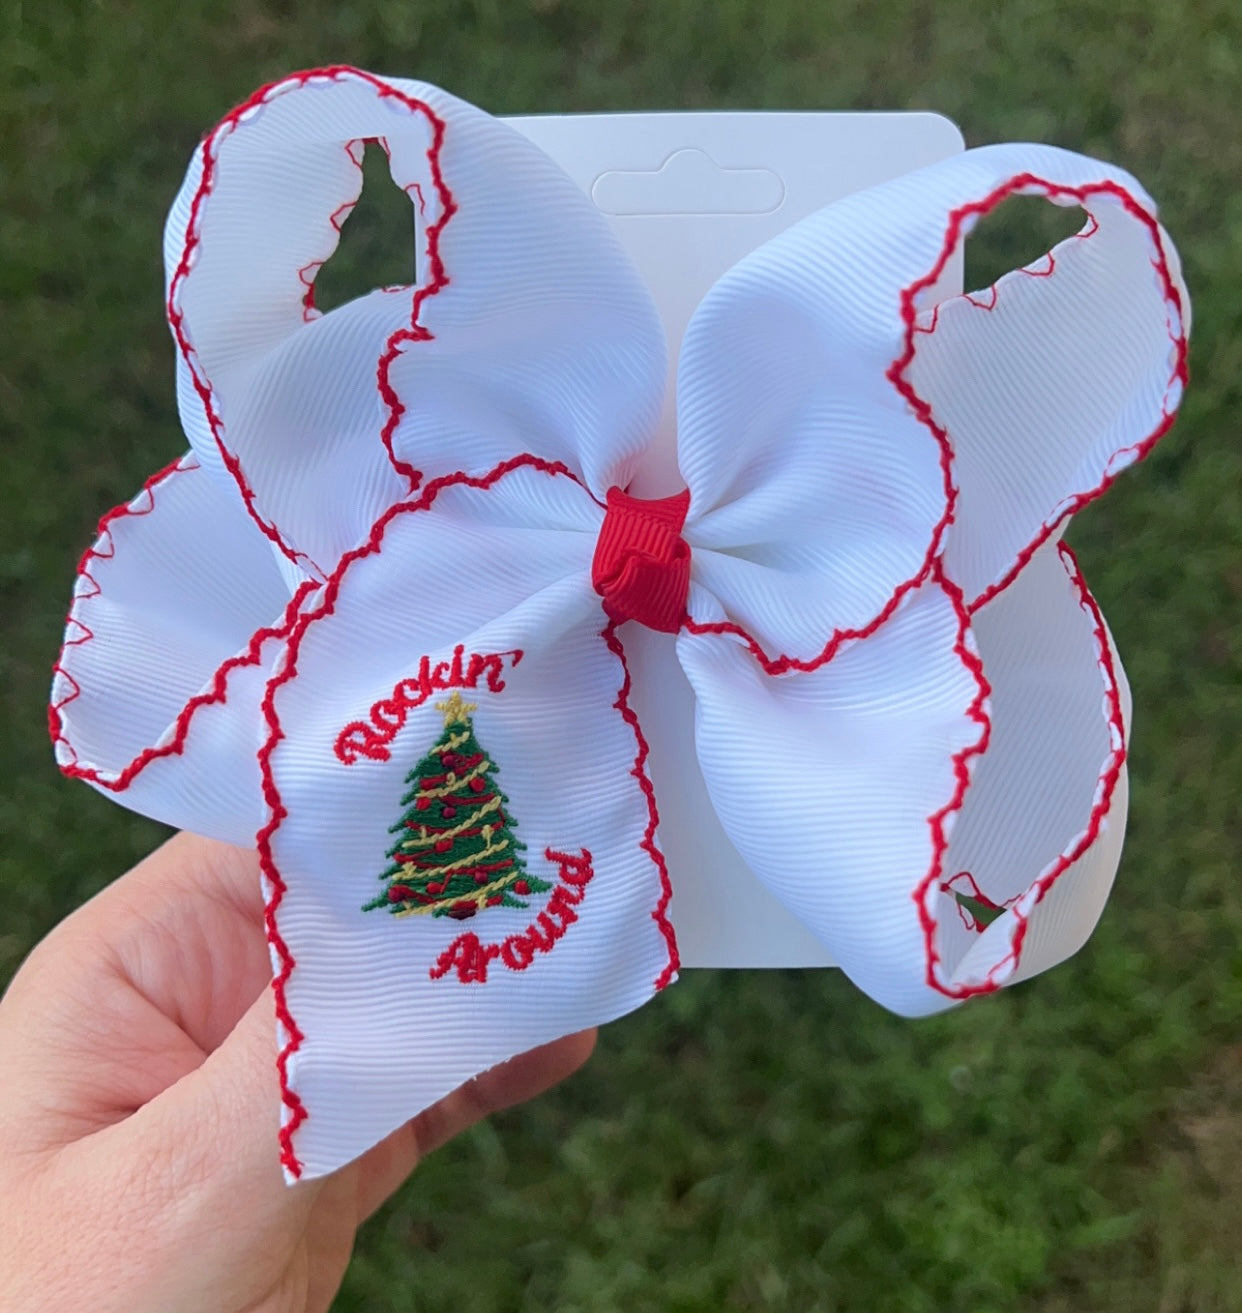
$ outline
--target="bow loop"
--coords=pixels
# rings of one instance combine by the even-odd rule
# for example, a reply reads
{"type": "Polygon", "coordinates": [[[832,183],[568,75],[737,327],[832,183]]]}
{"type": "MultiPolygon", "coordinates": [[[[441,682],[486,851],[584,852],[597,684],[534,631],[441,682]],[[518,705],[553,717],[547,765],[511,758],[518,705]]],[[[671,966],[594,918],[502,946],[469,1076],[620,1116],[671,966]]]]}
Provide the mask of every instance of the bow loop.
{"type": "Polygon", "coordinates": [[[634,498],[615,486],[607,493],[607,508],[592,564],[592,583],[610,616],[617,621],[635,620],[658,632],[675,633],[681,625],[690,579],[690,548],[680,534],[691,501],[688,489],[668,498],[649,500],[634,498]]]}
{"type": "Polygon", "coordinates": [[[429,84],[336,67],[297,74],[264,88],[221,121],[202,143],[172,210],[166,235],[167,311],[178,349],[181,416],[196,457],[230,489],[289,564],[291,577],[325,577],[385,510],[428,482],[456,470],[481,471],[525,451],[570,465],[596,493],[631,478],[660,408],[666,351],[654,303],[599,210],[548,158],[513,128],[429,84]],[[321,315],[313,303],[316,273],[333,255],[347,216],[360,195],[363,140],[376,140],[387,154],[392,182],[409,197],[410,283],[374,290],[321,315]]]}

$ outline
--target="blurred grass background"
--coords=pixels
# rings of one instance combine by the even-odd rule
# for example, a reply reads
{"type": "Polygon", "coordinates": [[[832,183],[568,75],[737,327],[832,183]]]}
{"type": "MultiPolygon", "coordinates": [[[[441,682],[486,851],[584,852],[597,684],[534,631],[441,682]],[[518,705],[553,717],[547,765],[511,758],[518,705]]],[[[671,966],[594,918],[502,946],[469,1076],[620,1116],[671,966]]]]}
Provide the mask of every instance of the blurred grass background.
{"type": "MultiPolygon", "coordinates": [[[[1089,949],[1051,976],[930,1022],[899,1022],[864,1000],[836,973],[693,973],[644,1011],[609,1028],[589,1069],[537,1104],[499,1117],[435,1155],[364,1233],[338,1307],[345,1310],[816,1310],[1224,1313],[1242,1309],[1242,898],[1237,879],[1242,853],[1242,458],[1237,433],[1242,347],[1242,14],[1235,0],[874,0],[596,0],[213,0],[8,0],[0,9],[0,761],[0,981],[55,921],[158,842],[160,830],[56,775],[43,724],[46,690],[76,558],[100,514],[183,448],[173,402],[171,347],[161,314],[160,225],[199,134],[259,84],[296,68],[337,61],[433,80],[497,113],[629,108],[933,108],[955,118],[971,143],[1038,138],[1117,160],[1146,182],[1181,248],[1196,307],[1192,386],[1179,425],[1154,456],[1079,520],[1072,535],[1125,658],[1137,702],[1130,839],[1114,898],[1089,949]]],[[[990,274],[1035,254],[1039,223],[1024,213],[981,234],[970,258],[990,274]]]]}

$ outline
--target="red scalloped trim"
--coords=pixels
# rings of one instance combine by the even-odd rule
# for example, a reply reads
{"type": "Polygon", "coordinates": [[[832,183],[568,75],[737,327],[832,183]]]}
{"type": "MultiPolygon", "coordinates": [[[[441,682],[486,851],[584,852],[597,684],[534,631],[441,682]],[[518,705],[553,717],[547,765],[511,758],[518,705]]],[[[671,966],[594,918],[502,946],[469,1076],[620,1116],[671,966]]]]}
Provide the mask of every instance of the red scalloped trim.
{"type": "Polygon", "coordinates": [[[325,573],[309,556],[288,544],[275,524],[262,518],[238,457],[225,445],[223,421],[216,409],[210,380],[196,367],[197,356],[185,328],[179,298],[201,240],[200,229],[203,206],[212,189],[221,142],[249,115],[278,96],[315,80],[339,81],[348,77],[369,84],[378,91],[380,99],[394,99],[428,119],[433,139],[427,155],[430,178],[443,206],[439,218],[425,230],[430,278],[416,290],[411,302],[411,325],[390,335],[377,366],[377,387],[389,413],[380,435],[395,470],[408,478],[412,491],[421,480],[421,473],[396,458],[391,439],[405,407],[388,380],[389,369],[403,342],[428,339],[431,335],[417,323],[423,301],[439,292],[449,281],[439,250],[440,234],[458,207],[443,178],[439,158],[446,126],[430,107],[381,78],[348,65],[332,65],[297,73],[262,87],[223,118],[201,145],[203,172],[191,205],[181,257],[170,280],[166,312],[179,352],[185,362],[222,460],[237,484],[247,510],[258,527],[293,564],[307,564],[322,578],[325,573]]]}
{"type": "Polygon", "coordinates": [[[979,735],[952,755],[954,791],[949,801],[928,819],[933,841],[933,855],[930,869],[913,894],[924,936],[927,959],[926,979],[929,985],[940,992],[947,993],[937,979],[936,971],[939,955],[935,945],[936,920],[927,906],[929,889],[934,887],[939,894],[945,858],[949,845],[948,822],[962,807],[971,779],[972,761],[986,752],[991,739],[992,726],[987,704],[992,691],[981,659],[969,641],[971,634],[970,617],[962,591],[944,572],[942,561],[936,560],[931,576],[950,600],[959,624],[953,649],[976,683],[976,692],[965,714],[980,727],[979,735]]]}
{"type": "Polygon", "coordinates": [[[694,620],[687,610],[680,626],[692,634],[729,634],[742,639],[767,676],[777,676],[792,671],[808,673],[818,669],[832,659],[844,644],[872,636],[892,616],[906,596],[933,576],[936,562],[942,554],[945,536],[955,517],[957,490],[952,478],[952,453],[946,439],[933,428],[933,433],[939,444],[939,457],[945,493],[945,509],[933,529],[930,542],[919,571],[896,587],[883,607],[867,624],[860,628],[837,628],[817,655],[806,660],[785,653],[770,658],[759,642],[742,626],[733,621],[701,622],[694,620]]]}
{"type": "Polygon", "coordinates": [[[634,734],[637,750],[631,773],[638,781],[647,803],[648,820],[641,846],[655,865],[660,878],[661,894],[652,915],[667,944],[668,961],[654,983],[655,990],[662,990],[674,979],[680,967],[679,953],[673,928],[667,914],[672,888],[665,858],[655,839],[659,823],[659,814],[653,785],[645,769],[650,750],[637,716],[629,701],[632,685],[631,675],[623,645],[617,633],[618,621],[611,619],[601,633],[607,645],[622,666],[623,679],[614,705],[634,734]]]}
{"type": "MultiPolygon", "coordinates": [[[[328,218],[338,237],[329,251],[303,265],[296,273],[305,290],[303,297],[303,320],[308,323],[322,316],[315,303],[315,281],[320,271],[335,252],[345,221],[356,207],[361,194],[361,188],[353,199],[343,202],[328,218]]],[[[380,146],[391,164],[391,153],[386,137],[358,138],[346,142],[344,148],[361,175],[363,171],[365,145],[373,142],[380,146]]],[[[401,188],[406,194],[415,193],[419,214],[425,215],[426,204],[420,183],[416,181],[401,188]]],[[[411,284],[397,284],[375,289],[388,294],[409,292],[411,284]]]]}
{"type": "Polygon", "coordinates": [[[297,271],[297,276],[305,291],[302,299],[303,311],[303,321],[308,323],[321,316],[315,304],[315,280],[319,272],[335,251],[339,241],[344,223],[356,206],[361,193],[363,165],[363,151],[353,149],[364,145],[361,139],[351,139],[344,144],[344,149],[360,175],[359,190],[352,200],[343,201],[328,218],[336,236],[331,249],[323,256],[311,260],[297,271]]]}
{"type": "MultiPolygon", "coordinates": [[[[516,469],[527,467],[584,484],[565,464],[525,453],[501,462],[483,475],[473,476],[460,471],[429,481],[415,499],[392,506],[375,522],[366,541],[343,556],[323,586],[316,607],[300,612],[288,637],[284,666],[269,679],[261,706],[268,734],[258,753],[264,798],[271,816],[256,837],[260,868],[270,891],[265,907],[265,926],[277,969],[273,981],[277,1017],[287,1037],[276,1058],[282,1099],[287,1115],[279,1133],[280,1159],[287,1173],[296,1180],[303,1169],[294,1149],[293,1137],[308,1115],[304,1104],[290,1085],[287,1066],[305,1038],[289,1010],[286,987],[297,962],[279,932],[276,914],[288,887],[276,865],[272,850],[272,839],[288,814],[272,771],[271,758],[284,734],[274,702],[278,689],[295,678],[300,647],[307,630],[317,620],[333,613],[344,575],[355,561],[379,552],[388,526],[398,515],[428,510],[446,487],[463,486],[485,490],[516,469]]],[[[622,656],[625,677],[616,704],[636,732],[638,747],[634,771],[648,799],[649,825],[642,847],[651,854],[657,817],[653,792],[644,770],[647,746],[628,703],[629,673],[622,656]]],[[[664,914],[671,892],[662,856],[656,848],[653,857],[662,876],[662,895],[655,916],[670,943],[670,965],[657,984],[657,989],[668,982],[676,968],[675,945],[664,914]]]]}
{"type": "MultiPolygon", "coordinates": [[[[940,885],[941,891],[954,897],[962,891],[955,886],[964,883],[966,895],[987,909],[999,913],[1009,909],[1017,898],[1012,898],[1002,903],[996,903],[982,890],[970,871],[961,871],[940,885]]],[[[982,933],[987,927],[978,922],[961,903],[957,903],[957,912],[965,928],[973,933],[982,933]]]]}
{"type": "Polygon", "coordinates": [[[54,746],[63,745],[73,759],[57,766],[66,777],[83,779],[113,793],[124,792],[152,761],[183,753],[193,716],[204,706],[226,703],[229,676],[238,668],[259,664],[263,647],[271,639],[281,639],[288,633],[300,604],[316,586],[311,580],[303,584],[290,601],[278,625],[257,629],[245,649],[219,665],[208,688],[188,700],[173,723],[168,741],[145,749],[118,771],[101,772],[94,767],[80,766],[77,752],[64,731],[63,709],[82,695],[80,684],[63,666],[66,649],[94,640],[94,632],[73,612],[80,603],[98,598],[103,590],[89,568],[93,560],[112,560],[117,547],[110,528],[118,519],[144,517],[155,509],[155,490],[172,476],[201,468],[196,460],[187,464],[183,458],[168,465],[147,480],[136,497],[110,511],[99,521],[96,542],[83,553],[78,565],[78,580],[86,580],[90,590],[77,593],[66,621],[66,635],[53,668],[53,687],[58,678],[70,685],[67,695],[51,701],[48,710],[49,735],[54,746]],[[69,638],[69,626],[76,626],[81,632],[69,638]],[[135,507],[145,495],[146,503],[135,507]]]}
{"type": "MultiPolygon", "coordinates": [[[[1106,464],[1113,465],[1119,457],[1134,452],[1134,463],[1144,458],[1173,424],[1177,412],[1168,410],[1168,399],[1177,383],[1184,389],[1188,381],[1184,308],[1160,236],[1159,223],[1126,189],[1110,181],[1074,188],[1053,183],[1025,172],[1008,179],[982,199],[951,210],[942,249],[931,270],[902,290],[900,310],[905,329],[902,350],[885,374],[938,442],[946,494],[946,511],[934,529],[929,551],[918,574],[898,586],[876,618],[861,628],[836,630],[820,653],[808,660],[781,653],[771,658],[747,629],[732,621],[700,623],[686,613],[681,624],[691,633],[731,634],[743,640],[766,673],[775,676],[791,671],[812,671],[830,660],[845,642],[871,636],[893,614],[905,594],[929,579],[933,559],[939,555],[948,529],[955,519],[958,490],[952,478],[952,443],[945,429],[937,422],[929,402],[920,396],[906,376],[915,354],[915,336],[934,333],[939,323],[939,305],[932,308],[930,324],[920,326],[915,302],[920,293],[937,282],[958,246],[966,221],[982,217],[1018,191],[1037,189],[1048,198],[1071,197],[1084,207],[1092,195],[1107,194],[1117,197],[1127,211],[1149,229],[1156,255],[1153,265],[1159,274],[1167,303],[1173,308],[1167,324],[1176,362],[1166,387],[1160,424],[1140,442],[1114,452],[1106,464]]],[[[1122,472],[1106,473],[1095,488],[1070,496],[1017,558],[1009,573],[968,605],[972,613],[1010,585],[1032,557],[1066,518],[1102,495],[1122,472]]],[[[1039,278],[1050,277],[1057,267],[1053,251],[1046,253],[1047,267],[1024,266],[1016,272],[1039,278]]],[[[1088,210],[1088,223],[1068,240],[1086,240],[1097,233],[1100,224],[1088,210]]],[[[995,309],[998,284],[991,285],[991,303],[980,302],[969,292],[964,298],[985,311],[995,309]]]]}
{"type": "Polygon", "coordinates": [[[89,568],[93,561],[111,559],[115,554],[115,544],[110,527],[117,519],[148,516],[155,507],[155,488],[175,474],[200,468],[194,457],[181,456],[167,464],[147,479],[137,494],[127,502],[117,505],[98,520],[94,543],[84,550],[77,564],[74,596],[65,619],[65,635],[52,669],[54,695],[57,678],[65,681],[71,686],[70,693],[58,700],[53,695],[48,708],[48,729],[53,746],[63,744],[77,761],[77,754],[63,733],[62,709],[81,695],[80,685],[63,667],[66,649],[94,640],[95,634],[74,613],[80,601],[89,600],[99,596],[102,590],[89,568]],[[86,580],[90,590],[78,593],[76,580],[86,580]],[[70,626],[76,626],[81,633],[73,637],[69,636],[70,626]],[[136,506],[145,497],[145,505],[136,506]]]}
{"type": "MultiPolygon", "coordinates": [[[[403,343],[432,340],[434,335],[419,322],[423,303],[450,283],[440,251],[440,235],[459,207],[444,179],[440,159],[446,124],[427,107],[423,106],[432,126],[432,142],[427,154],[429,176],[440,202],[441,210],[438,218],[425,229],[425,238],[429,278],[415,290],[411,303],[410,326],[391,335],[377,365],[377,384],[388,413],[380,435],[393,468],[408,479],[411,493],[421,484],[422,473],[397,457],[392,443],[395,431],[406,408],[390,381],[391,366],[401,352],[403,343]]],[[[426,213],[425,197],[420,183],[416,181],[403,187],[406,192],[415,191],[420,217],[426,213]]]]}
{"type": "MultiPolygon", "coordinates": [[[[929,906],[929,891],[934,884],[939,894],[939,879],[947,844],[942,819],[961,805],[965,789],[960,790],[955,804],[932,819],[937,846],[933,869],[914,894],[925,939],[928,986],[957,1001],[997,991],[1018,968],[1031,917],[1035,909],[1063,874],[1089,850],[1098,838],[1109,812],[1127,755],[1126,734],[1116,667],[1101,610],[1088,588],[1075,555],[1068,546],[1060,542],[1058,549],[1083,609],[1091,620],[1099,667],[1103,678],[1112,747],[1099,775],[1095,798],[1085,831],[1020,895],[1005,904],[1012,918],[1009,951],[990,968],[984,980],[976,984],[949,985],[941,982],[936,971],[941,959],[935,945],[936,919],[929,906]]],[[[986,751],[986,740],[978,751],[986,751]]]]}
{"type": "MultiPolygon", "coordinates": [[[[1130,215],[1147,228],[1155,253],[1153,265],[1159,276],[1167,305],[1172,309],[1166,323],[1174,352],[1174,365],[1166,385],[1159,424],[1145,439],[1111,453],[1100,482],[1091,489],[1072,494],[1061,502],[1030,543],[1019,552],[1008,572],[968,604],[972,613],[1004,591],[1063,522],[1106,492],[1122,471],[1107,472],[1122,456],[1133,455],[1124,468],[1143,459],[1174,423],[1177,409],[1169,410],[1169,397],[1178,385],[1183,392],[1188,382],[1188,352],[1184,308],[1161,238],[1158,220],[1125,188],[1111,180],[1075,187],[1054,183],[1028,172],[1013,176],[980,200],[965,204],[951,211],[941,252],[931,270],[903,291],[901,312],[906,328],[903,351],[888,372],[888,377],[940,441],[951,449],[950,437],[935,418],[930,403],[920,396],[906,376],[915,355],[915,335],[934,333],[938,323],[938,305],[929,326],[918,327],[915,302],[919,294],[936,283],[960,243],[966,222],[982,217],[1016,193],[1038,192],[1048,199],[1072,199],[1088,213],[1088,224],[1066,241],[1087,240],[1099,231],[1099,223],[1086,207],[1091,197],[1106,195],[1116,198],[1130,215]]],[[[996,308],[1000,280],[989,288],[991,302],[980,301],[975,293],[963,293],[964,298],[985,312],[996,308]]],[[[1023,267],[1017,271],[1031,277],[1050,277],[1056,269],[1055,255],[1049,251],[1047,268],[1023,267]]]]}

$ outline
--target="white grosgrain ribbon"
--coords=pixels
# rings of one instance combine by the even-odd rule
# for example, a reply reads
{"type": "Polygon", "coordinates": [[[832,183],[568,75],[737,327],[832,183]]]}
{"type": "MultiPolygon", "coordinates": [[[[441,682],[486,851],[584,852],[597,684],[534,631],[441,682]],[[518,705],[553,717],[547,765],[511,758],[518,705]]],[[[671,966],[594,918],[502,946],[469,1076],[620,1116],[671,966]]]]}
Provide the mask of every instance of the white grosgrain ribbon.
{"type": "Polygon", "coordinates": [[[833,204],[758,250],[716,284],[687,327],[676,380],[681,495],[653,503],[624,495],[655,430],[665,386],[666,348],[650,295],[591,201],[518,132],[433,86],[333,67],[268,86],[223,120],[197,152],[166,229],[167,297],[189,453],[106,518],[82,562],[52,692],[51,725],[59,766],[148,816],[260,851],[277,998],[282,1162],[290,1179],[330,1172],[471,1076],[533,1046],[630,1011],[676,977],[677,961],[645,741],[631,702],[625,640],[635,622],[666,633],[694,690],[698,760],[719,820],[748,864],[870,996],[901,1014],[927,1014],[1045,969],[1079,949],[1099,917],[1119,859],[1126,805],[1127,688],[1105,624],[1061,535],[1067,520],[1170,427],[1185,382],[1188,304],[1175,253],[1145,192],[1124,171],[1048,146],[980,148],[833,204]],[[416,214],[418,280],[318,313],[313,282],[359,192],[362,143],[379,139],[416,214]],[[975,220],[1014,193],[1085,209],[1082,231],[985,291],[931,303],[931,289],[975,220]]]}

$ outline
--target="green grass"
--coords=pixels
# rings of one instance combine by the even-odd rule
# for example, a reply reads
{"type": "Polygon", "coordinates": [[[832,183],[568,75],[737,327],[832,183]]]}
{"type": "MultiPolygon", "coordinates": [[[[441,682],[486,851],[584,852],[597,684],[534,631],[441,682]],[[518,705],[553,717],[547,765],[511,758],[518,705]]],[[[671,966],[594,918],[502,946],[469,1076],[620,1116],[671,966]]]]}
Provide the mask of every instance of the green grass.
{"type": "MultiPolygon", "coordinates": [[[[1242,11],[1233,0],[1019,0],[989,7],[964,0],[637,0],[606,6],[586,0],[385,0],[174,4],[171,0],[11,0],[0,12],[0,625],[1,758],[0,979],[55,921],[156,842],[160,830],[56,775],[46,740],[43,702],[76,557],[98,515],[181,449],[160,300],[159,234],[164,214],[198,134],[258,84],[293,68],[340,60],[432,79],[496,112],[654,107],[935,108],[958,120],[971,143],[1036,137],[1112,158],[1138,174],[1161,202],[1196,300],[1193,381],[1180,424],[1156,455],[1081,519],[1072,535],[1127,661],[1137,703],[1131,835],[1117,890],[1089,950],[1050,976],[970,1008],[918,1025],[889,1018],[834,973],[693,973],[663,998],[606,1031],[591,1067],[552,1096],[495,1120],[436,1155],[363,1235],[339,1307],[348,1310],[711,1310],[1228,1313],[1242,1308],[1237,1236],[1242,1235],[1242,820],[1242,460],[1237,435],[1242,363],[1242,11]]],[[[1034,221],[1020,215],[1015,228],[990,232],[980,268],[1029,255],[1034,221]]]]}

